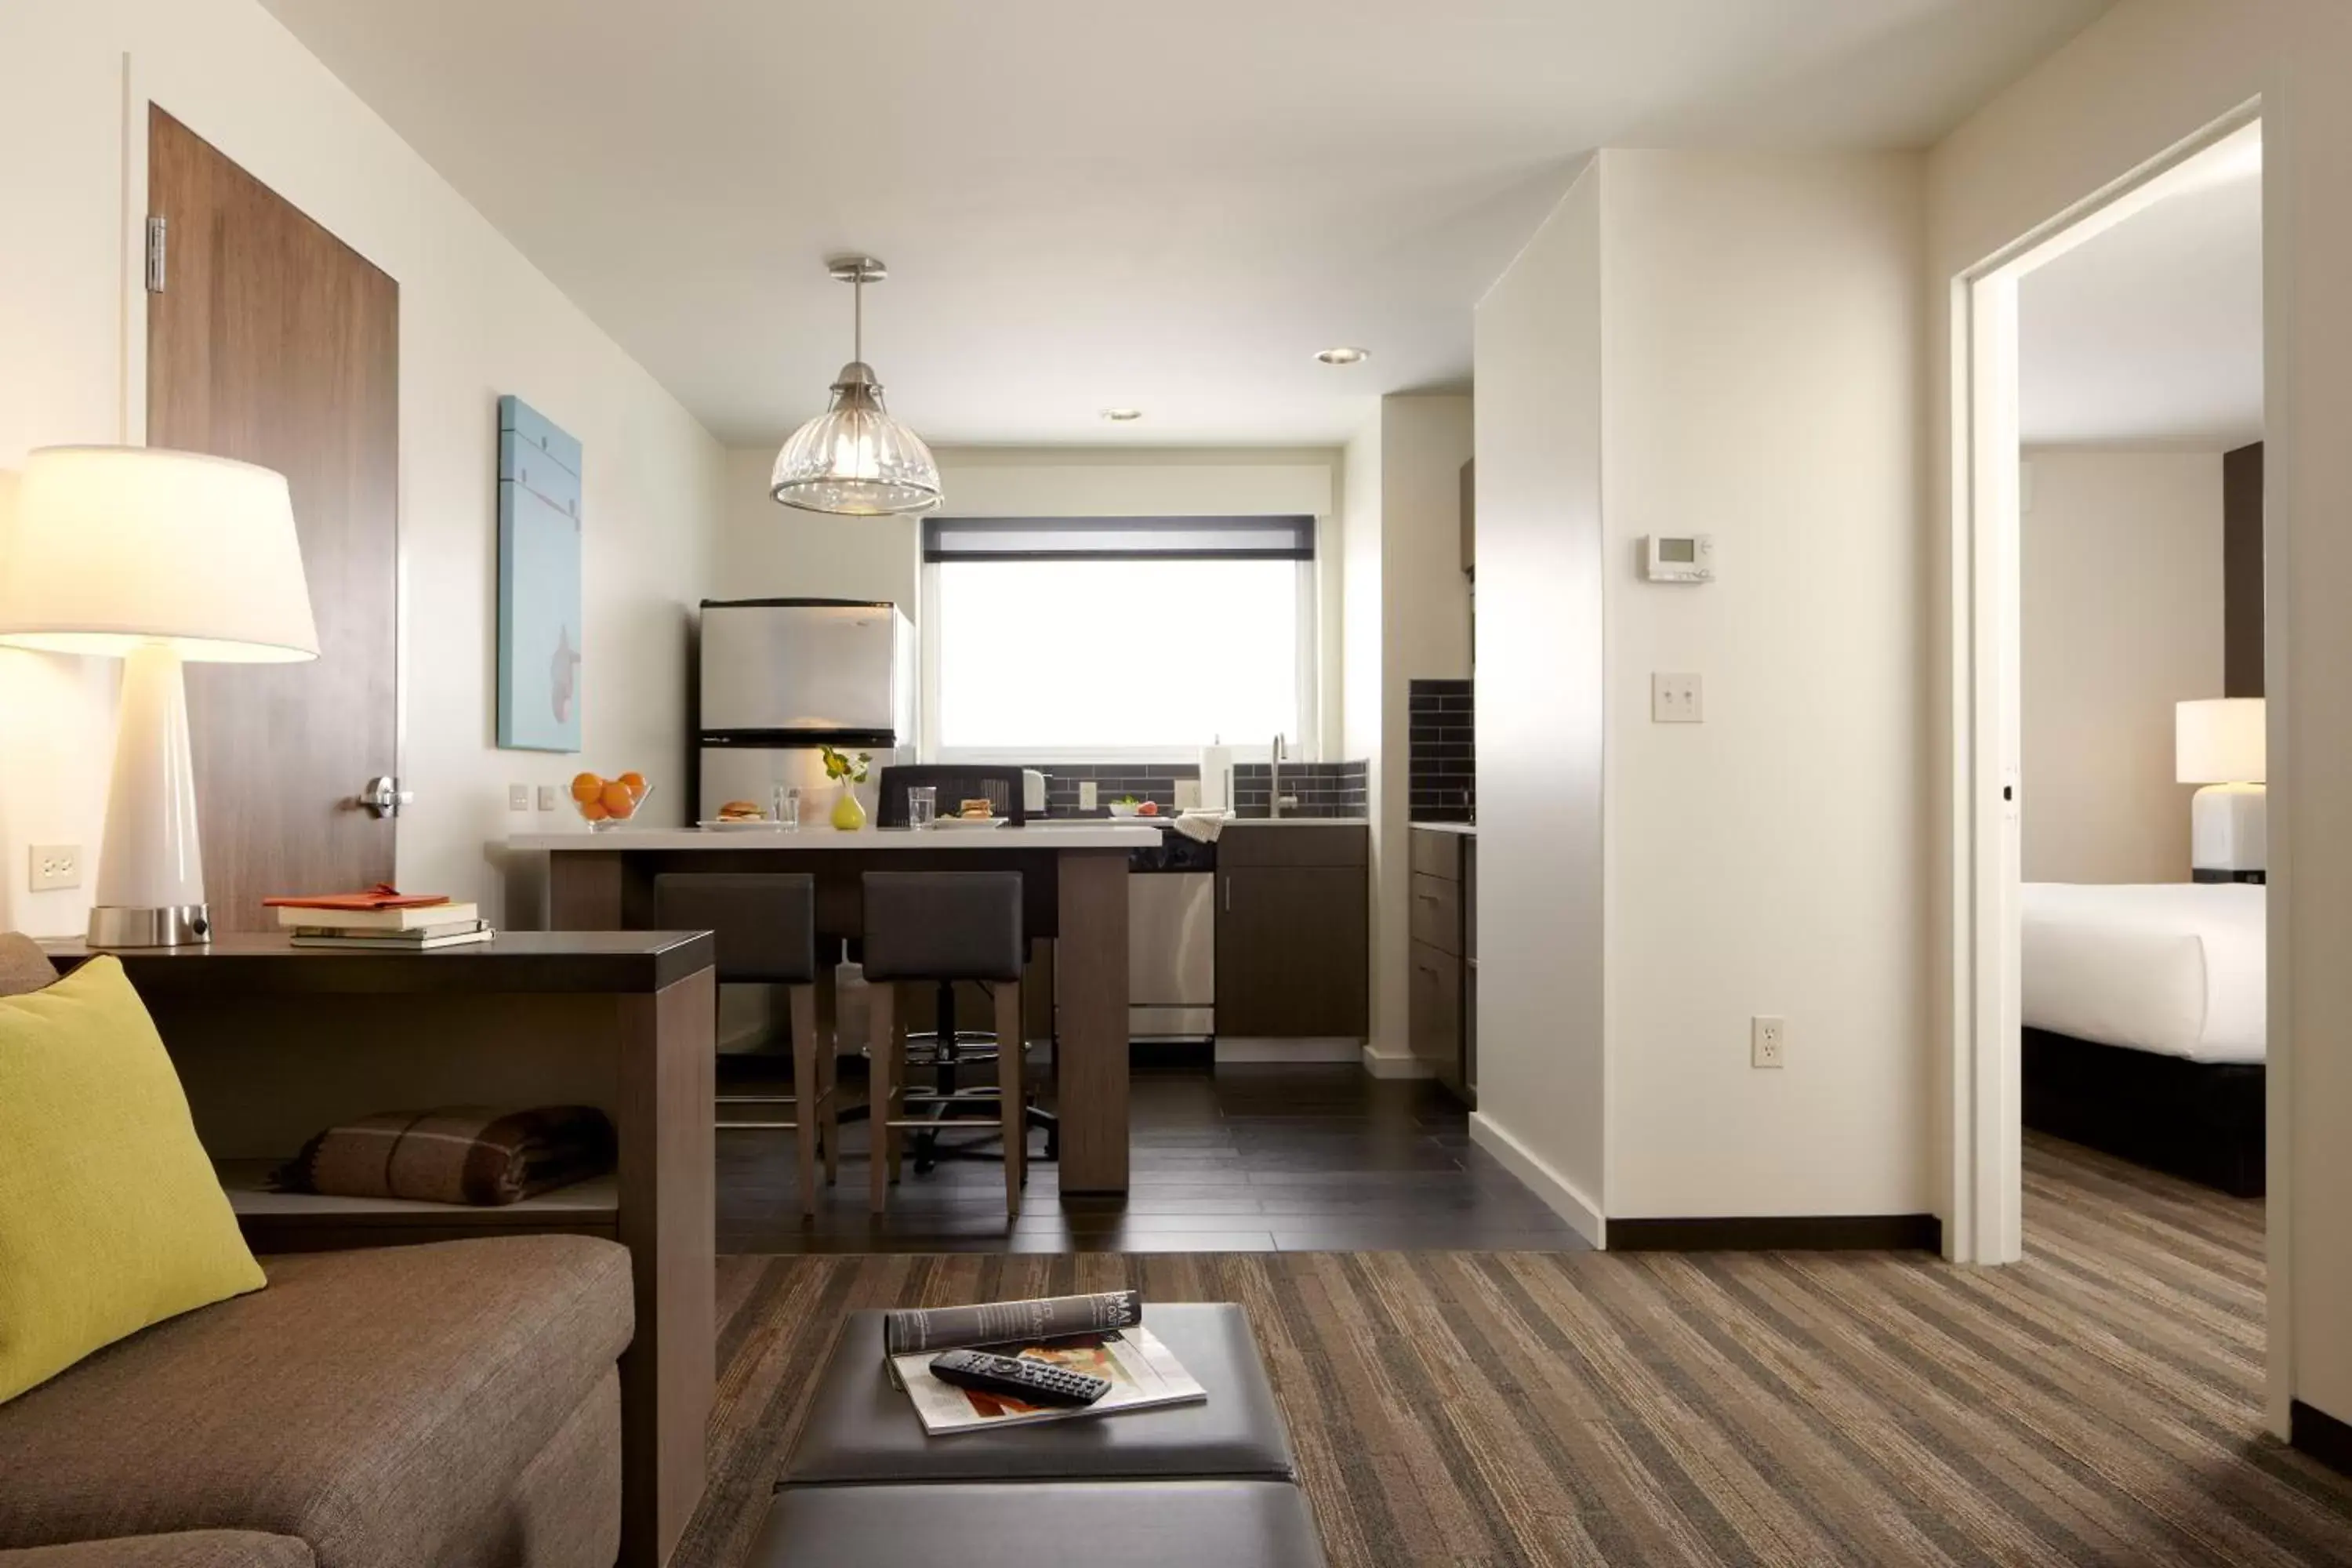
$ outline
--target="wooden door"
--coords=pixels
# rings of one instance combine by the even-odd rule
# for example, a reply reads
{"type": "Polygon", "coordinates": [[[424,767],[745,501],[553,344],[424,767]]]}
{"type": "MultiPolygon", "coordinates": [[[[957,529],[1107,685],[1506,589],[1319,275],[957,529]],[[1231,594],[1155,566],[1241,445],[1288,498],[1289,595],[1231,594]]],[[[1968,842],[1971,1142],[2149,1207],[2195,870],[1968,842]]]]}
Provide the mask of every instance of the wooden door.
{"type": "Polygon", "coordinates": [[[187,681],[206,889],[216,930],[268,930],[265,895],[362,888],[394,876],[394,822],[361,809],[356,799],[367,779],[397,773],[397,284],[160,109],[150,109],[150,213],[165,220],[163,288],[148,296],[148,444],[253,461],[287,475],[321,651],[317,662],[285,665],[189,665],[187,681]]]}
{"type": "Polygon", "coordinates": [[[1336,1037],[1362,1036],[1367,1029],[1369,1006],[1367,882],[1361,866],[1244,866],[1221,869],[1216,944],[1218,1033],[1237,1037],[1336,1037]]]}

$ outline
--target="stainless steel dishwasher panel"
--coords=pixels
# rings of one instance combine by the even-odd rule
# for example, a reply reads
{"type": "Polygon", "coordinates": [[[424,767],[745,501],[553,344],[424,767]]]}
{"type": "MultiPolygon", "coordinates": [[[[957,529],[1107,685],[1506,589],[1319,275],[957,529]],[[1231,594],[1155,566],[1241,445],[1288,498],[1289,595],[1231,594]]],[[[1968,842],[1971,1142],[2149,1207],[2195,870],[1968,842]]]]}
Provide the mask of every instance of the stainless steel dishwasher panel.
{"type": "Polygon", "coordinates": [[[1206,871],[1157,872],[1135,871],[1129,876],[1130,973],[1130,1036],[1135,1038],[1206,1038],[1214,1035],[1215,949],[1214,872],[1206,871]]]}

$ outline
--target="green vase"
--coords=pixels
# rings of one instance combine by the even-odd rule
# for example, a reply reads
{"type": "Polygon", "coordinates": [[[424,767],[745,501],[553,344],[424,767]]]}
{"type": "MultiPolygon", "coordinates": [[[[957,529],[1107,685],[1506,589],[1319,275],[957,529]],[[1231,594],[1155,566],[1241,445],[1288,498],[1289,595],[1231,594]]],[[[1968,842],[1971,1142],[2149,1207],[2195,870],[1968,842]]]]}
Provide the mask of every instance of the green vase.
{"type": "Polygon", "coordinates": [[[866,825],[867,815],[852,784],[844,781],[831,814],[831,824],[835,830],[848,832],[860,829],[866,825]]]}

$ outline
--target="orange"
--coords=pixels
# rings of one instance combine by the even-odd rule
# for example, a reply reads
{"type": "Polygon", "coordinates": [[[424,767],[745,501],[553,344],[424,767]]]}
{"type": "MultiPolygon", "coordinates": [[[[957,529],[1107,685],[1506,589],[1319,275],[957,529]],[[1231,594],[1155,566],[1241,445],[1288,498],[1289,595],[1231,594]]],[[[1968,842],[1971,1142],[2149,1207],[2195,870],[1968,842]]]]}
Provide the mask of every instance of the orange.
{"type": "Polygon", "coordinates": [[[603,805],[596,801],[583,801],[580,805],[581,813],[585,819],[591,822],[602,821],[607,818],[609,815],[603,805]]]}
{"type": "Polygon", "coordinates": [[[633,798],[642,800],[649,786],[643,775],[633,769],[620,775],[618,782],[628,789],[633,798]]]}
{"type": "Polygon", "coordinates": [[[601,804],[604,810],[609,816],[625,819],[633,815],[636,802],[635,796],[625,784],[617,781],[604,784],[601,795],[601,804]]]}
{"type": "Polygon", "coordinates": [[[595,773],[583,772],[576,775],[571,784],[572,795],[576,801],[585,803],[597,799],[604,789],[604,781],[595,773]]]}

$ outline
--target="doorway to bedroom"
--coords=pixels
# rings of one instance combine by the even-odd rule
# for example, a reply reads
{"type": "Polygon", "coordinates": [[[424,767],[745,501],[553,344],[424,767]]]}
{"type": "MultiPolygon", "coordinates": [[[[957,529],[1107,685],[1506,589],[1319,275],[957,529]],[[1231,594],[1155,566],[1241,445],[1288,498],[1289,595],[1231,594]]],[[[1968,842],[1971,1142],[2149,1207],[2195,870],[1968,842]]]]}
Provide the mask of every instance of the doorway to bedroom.
{"type": "Polygon", "coordinates": [[[2149,1292],[2210,1307],[2196,1335],[2260,1359],[2263,1331],[2267,882],[2263,514],[2264,400],[2261,127],[2251,122],[2222,136],[2137,194],[2033,255],[2014,275],[2014,531],[2007,722],[2014,870],[2000,937],[2015,968],[2003,1045],[2013,1043],[2021,1195],[2021,1246],[2034,1262],[2112,1253],[2118,1237],[2131,1237],[2129,1279],[2114,1282],[2117,1312],[2144,1311],[2149,1292]]]}

